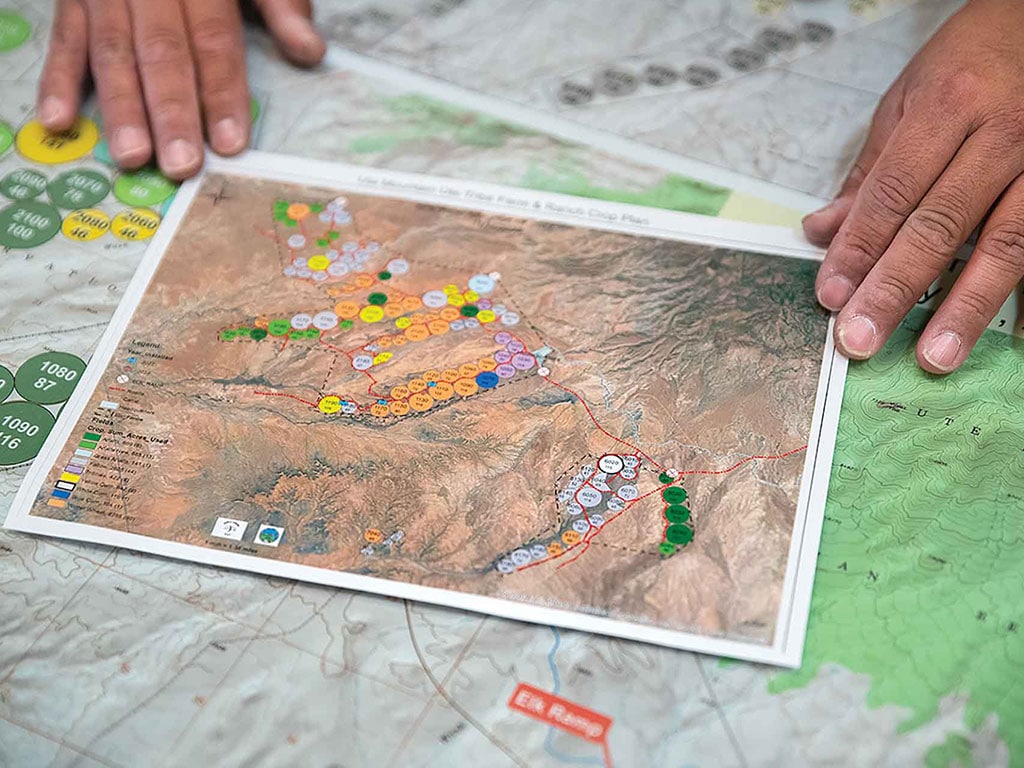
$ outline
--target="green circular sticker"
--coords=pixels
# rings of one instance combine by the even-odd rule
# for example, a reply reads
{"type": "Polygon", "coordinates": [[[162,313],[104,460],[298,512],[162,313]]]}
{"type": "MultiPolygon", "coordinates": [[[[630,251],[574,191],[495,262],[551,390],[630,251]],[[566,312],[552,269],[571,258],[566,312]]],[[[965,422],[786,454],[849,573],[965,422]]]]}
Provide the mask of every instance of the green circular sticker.
{"type": "Polygon", "coordinates": [[[0,466],[9,466],[29,461],[37,456],[55,422],[55,418],[45,407],[29,402],[18,401],[0,405],[0,466]]]}
{"type": "Polygon", "coordinates": [[[23,44],[28,38],[31,32],[31,27],[28,21],[19,13],[8,10],[0,10],[0,52],[13,50],[23,44]]]}
{"type": "Polygon", "coordinates": [[[0,192],[10,199],[18,201],[31,199],[36,197],[47,188],[47,178],[37,171],[25,168],[19,168],[11,172],[0,181],[0,192]]]}
{"type": "Polygon", "coordinates": [[[50,405],[64,402],[70,397],[87,365],[78,357],[67,353],[57,352],[47,352],[31,358],[19,368],[15,377],[15,385],[18,393],[27,400],[36,403],[50,405]]]}
{"type": "Polygon", "coordinates": [[[155,206],[168,198],[176,191],[176,185],[154,169],[142,169],[134,172],[119,175],[114,184],[114,193],[118,200],[131,206],[155,206]]]}
{"type": "Polygon", "coordinates": [[[92,208],[104,199],[110,191],[110,183],[104,175],[98,172],[90,170],[72,170],[62,174],[48,184],[48,193],[52,202],[60,208],[73,209],[92,208]]]}
{"type": "Polygon", "coordinates": [[[60,230],[61,218],[59,211],[49,204],[37,201],[18,201],[0,210],[0,246],[18,249],[35,247],[49,240],[60,230]]]}
{"type": "Polygon", "coordinates": [[[0,402],[3,402],[14,391],[14,376],[5,366],[0,366],[0,402]]]}
{"type": "Polygon", "coordinates": [[[13,130],[9,124],[3,121],[0,121],[0,155],[6,152],[12,145],[14,141],[14,134],[13,130]]]}

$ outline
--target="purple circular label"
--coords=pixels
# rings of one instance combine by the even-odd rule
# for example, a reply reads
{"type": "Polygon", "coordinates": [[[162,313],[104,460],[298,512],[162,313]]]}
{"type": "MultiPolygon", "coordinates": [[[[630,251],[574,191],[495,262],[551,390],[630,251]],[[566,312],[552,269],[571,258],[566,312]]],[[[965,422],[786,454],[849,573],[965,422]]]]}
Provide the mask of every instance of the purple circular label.
{"type": "Polygon", "coordinates": [[[512,339],[511,335],[507,332],[498,332],[494,338],[495,342],[501,345],[505,345],[509,343],[512,339]]]}
{"type": "Polygon", "coordinates": [[[505,379],[515,377],[516,369],[510,364],[504,364],[498,365],[494,372],[500,377],[505,379]]]}
{"type": "Polygon", "coordinates": [[[506,347],[510,352],[514,353],[518,353],[522,352],[525,348],[524,344],[517,340],[513,340],[507,343],[506,347]]]}
{"type": "Polygon", "coordinates": [[[512,359],[512,364],[516,369],[524,371],[531,369],[535,365],[535,360],[533,356],[528,354],[516,354],[512,359]]]}
{"type": "Polygon", "coordinates": [[[501,350],[496,352],[493,356],[494,360],[500,364],[509,363],[512,358],[512,354],[506,350],[501,350]]]}

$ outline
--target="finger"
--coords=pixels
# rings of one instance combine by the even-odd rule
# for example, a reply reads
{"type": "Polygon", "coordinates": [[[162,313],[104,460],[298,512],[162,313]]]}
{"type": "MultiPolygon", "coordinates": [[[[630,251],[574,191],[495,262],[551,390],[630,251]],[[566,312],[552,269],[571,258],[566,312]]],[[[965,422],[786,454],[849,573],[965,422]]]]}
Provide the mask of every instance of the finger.
{"type": "Polygon", "coordinates": [[[950,262],[977,224],[1024,167],[1024,154],[1013,146],[1002,130],[991,127],[972,134],[938,180],[899,230],[892,242],[836,319],[836,342],[841,352],[849,357],[861,359],[871,356],[880,349],[902,319],[950,262]]]}
{"type": "Polygon", "coordinates": [[[236,154],[244,148],[249,140],[250,102],[246,80],[244,46],[241,15],[236,0],[186,0],[185,8],[194,57],[198,71],[199,93],[202,104],[208,137],[212,148],[220,154],[236,154]]]}
{"type": "Polygon", "coordinates": [[[83,6],[79,0],[60,0],[56,7],[49,46],[38,91],[37,116],[43,126],[52,131],[64,131],[71,127],[75,120],[81,103],[81,92],[88,59],[88,42],[87,21],[83,6]]]}
{"type": "Polygon", "coordinates": [[[255,0],[261,15],[283,55],[294,63],[303,66],[314,66],[321,61],[326,51],[326,47],[323,40],[312,25],[312,8],[309,0],[255,0]]]}
{"type": "Polygon", "coordinates": [[[128,0],[130,9],[143,92],[156,144],[156,153],[160,167],[167,176],[176,179],[183,179],[195,174],[202,164],[202,136],[193,62],[186,31],[185,17],[177,1],[128,0]]]}
{"type": "Polygon", "coordinates": [[[132,38],[131,21],[126,0],[86,0],[89,19],[89,57],[101,112],[104,118],[104,129],[108,139],[111,157],[122,167],[137,167],[148,161],[153,151],[137,71],[132,38]]]}
{"type": "Polygon", "coordinates": [[[921,113],[913,117],[905,117],[897,126],[856,195],[849,213],[829,247],[816,279],[816,292],[820,304],[834,311],[841,310],[888,247],[899,229],[960,148],[967,134],[968,125],[949,118],[933,119],[934,115],[921,113]]]}
{"type": "Polygon", "coordinates": [[[917,359],[924,370],[944,375],[958,368],[968,356],[982,334],[1024,275],[1024,180],[1019,178],[1011,186],[993,211],[963,272],[921,336],[917,350],[917,359]]]}
{"type": "Polygon", "coordinates": [[[866,141],[833,201],[823,208],[806,216],[802,222],[805,235],[813,244],[825,247],[831,242],[839,228],[848,215],[858,192],[868,174],[874,166],[890,138],[902,115],[903,95],[901,86],[899,81],[883,98],[872,120],[866,141]]]}

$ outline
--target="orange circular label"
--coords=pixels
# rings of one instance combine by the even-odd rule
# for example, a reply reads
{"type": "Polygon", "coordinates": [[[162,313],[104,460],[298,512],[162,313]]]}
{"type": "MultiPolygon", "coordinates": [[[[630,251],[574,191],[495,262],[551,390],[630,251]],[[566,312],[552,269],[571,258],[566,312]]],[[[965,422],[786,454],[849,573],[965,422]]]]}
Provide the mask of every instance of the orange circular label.
{"type": "Polygon", "coordinates": [[[439,315],[441,319],[451,322],[459,318],[460,312],[456,308],[449,306],[440,310],[439,315]]]}
{"type": "Polygon", "coordinates": [[[390,412],[388,406],[383,404],[378,403],[373,405],[370,409],[370,413],[374,416],[379,418],[383,418],[388,416],[390,412]]]}
{"type": "Polygon", "coordinates": [[[557,542],[552,542],[547,545],[547,551],[550,557],[556,557],[563,553],[563,548],[561,544],[557,542]]]}
{"type": "Polygon", "coordinates": [[[390,393],[392,398],[395,400],[403,400],[409,396],[410,392],[409,388],[404,385],[397,385],[391,389],[390,393]]]}
{"type": "Polygon", "coordinates": [[[432,381],[436,381],[440,380],[441,376],[440,372],[435,369],[430,369],[423,372],[421,378],[429,382],[432,381]]]}
{"type": "Polygon", "coordinates": [[[581,539],[580,534],[574,530],[571,529],[564,532],[561,537],[562,540],[566,546],[573,546],[579,543],[581,539]]]}
{"type": "Polygon", "coordinates": [[[479,389],[474,379],[466,379],[460,379],[455,382],[454,385],[455,392],[464,397],[470,396],[476,393],[479,389]]]}
{"type": "Polygon", "coordinates": [[[449,329],[449,325],[447,321],[441,320],[434,320],[429,323],[428,327],[432,335],[444,335],[449,329]]]}
{"type": "Polygon", "coordinates": [[[388,302],[383,306],[385,316],[392,320],[402,315],[404,311],[400,303],[396,302],[388,302]]]}
{"type": "Polygon", "coordinates": [[[408,414],[410,410],[409,404],[403,400],[396,400],[390,404],[390,412],[396,416],[404,416],[408,414]]]}
{"type": "Polygon", "coordinates": [[[374,543],[380,543],[384,539],[383,535],[381,531],[377,529],[369,529],[365,531],[364,536],[367,542],[374,543]]]}
{"type": "Polygon", "coordinates": [[[420,393],[427,389],[427,384],[425,380],[421,378],[414,378],[408,382],[408,388],[411,393],[420,393]]]}
{"type": "Polygon", "coordinates": [[[496,361],[492,358],[487,357],[480,360],[477,364],[480,370],[487,372],[493,371],[496,369],[497,365],[496,361]]]}
{"type": "Polygon", "coordinates": [[[359,273],[354,276],[352,283],[359,288],[369,288],[375,283],[375,279],[371,275],[364,273],[359,273]]]}
{"type": "Polygon", "coordinates": [[[403,346],[407,343],[408,339],[404,336],[397,336],[393,338],[393,343],[395,347],[403,346]]]}
{"type": "Polygon", "coordinates": [[[361,308],[359,304],[349,301],[342,301],[335,305],[335,313],[340,317],[344,319],[351,319],[356,317],[359,313],[361,308]]]}
{"type": "Polygon", "coordinates": [[[453,383],[458,380],[459,376],[458,371],[454,369],[445,369],[441,374],[441,379],[446,382],[453,383]]]}
{"type": "Polygon", "coordinates": [[[417,411],[422,412],[428,410],[434,405],[434,401],[432,397],[425,393],[418,393],[411,396],[408,401],[411,408],[417,411]]]}
{"type": "Polygon", "coordinates": [[[295,221],[299,221],[306,218],[311,213],[310,208],[307,204],[301,203],[293,203],[288,206],[286,213],[289,218],[295,221]]]}
{"type": "Polygon", "coordinates": [[[425,340],[430,337],[430,332],[426,326],[422,325],[413,325],[404,331],[404,336],[410,341],[417,342],[425,340]]]}
{"type": "Polygon", "coordinates": [[[404,310],[408,312],[416,310],[423,306],[420,297],[408,296],[401,300],[401,304],[404,310]]]}
{"type": "Polygon", "coordinates": [[[455,391],[451,384],[443,381],[438,381],[431,390],[431,395],[438,400],[446,400],[452,397],[455,391]]]}
{"type": "Polygon", "coordinates": [[[392,343],[392,337],[388,335],[384,335],[376,338],[376,343],[380,348],[385,349],[389,348],[392,343]]]}
{"type": "Polygon", "coordinates": [[[459,371],[460,376],[468,378],[475,377],[480,372],[478,367],[474,364],[468,363],[460,366],[459,371]]]}

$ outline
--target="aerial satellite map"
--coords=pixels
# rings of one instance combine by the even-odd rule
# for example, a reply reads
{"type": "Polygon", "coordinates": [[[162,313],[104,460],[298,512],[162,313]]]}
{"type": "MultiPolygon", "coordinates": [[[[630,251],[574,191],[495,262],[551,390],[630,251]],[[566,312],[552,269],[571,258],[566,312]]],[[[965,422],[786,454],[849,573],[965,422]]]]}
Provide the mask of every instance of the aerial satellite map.
{"type": "MultiPolygon", "coordinates": [[[[816,536],[832,438],[819,419],[830,391],[837,409],[844,372],[827,346],[829,317],[813,300],[814,261],[575,226],[535,219],[537,210],[645,225],[632,208],[588,205],[583,199],[473,189],[425,177],[378,181],[382,194],[436,184],[440,194],[523,209],[526,219],[263,178],[229,164],[178,199],[169,212],[184,217],[147,256],[157,270],[127,325],[92,398],[73,401],[69,410],[82,416],[37,499],[34,515],[166,541],[224,549],[319,569],[435,588],[432,601],[487,610],[487,604],[444,598],[440,589],[526,603],[687,634],[777,648],[779,655],[722,646],[736,655],[798,663],[806,595],[793,604],[794,562],[816,536]]],[[[623,627],[615,633],[689,648],[687,639],[623,627]]],[[[34,429],[24,418],[7,425],[14,436],[34,429]]],[[[62,367],[49,362],[39,373],[62,381],[62,367]]],[[[262,163],[294,166],[270,155],[262,163]]]]}

